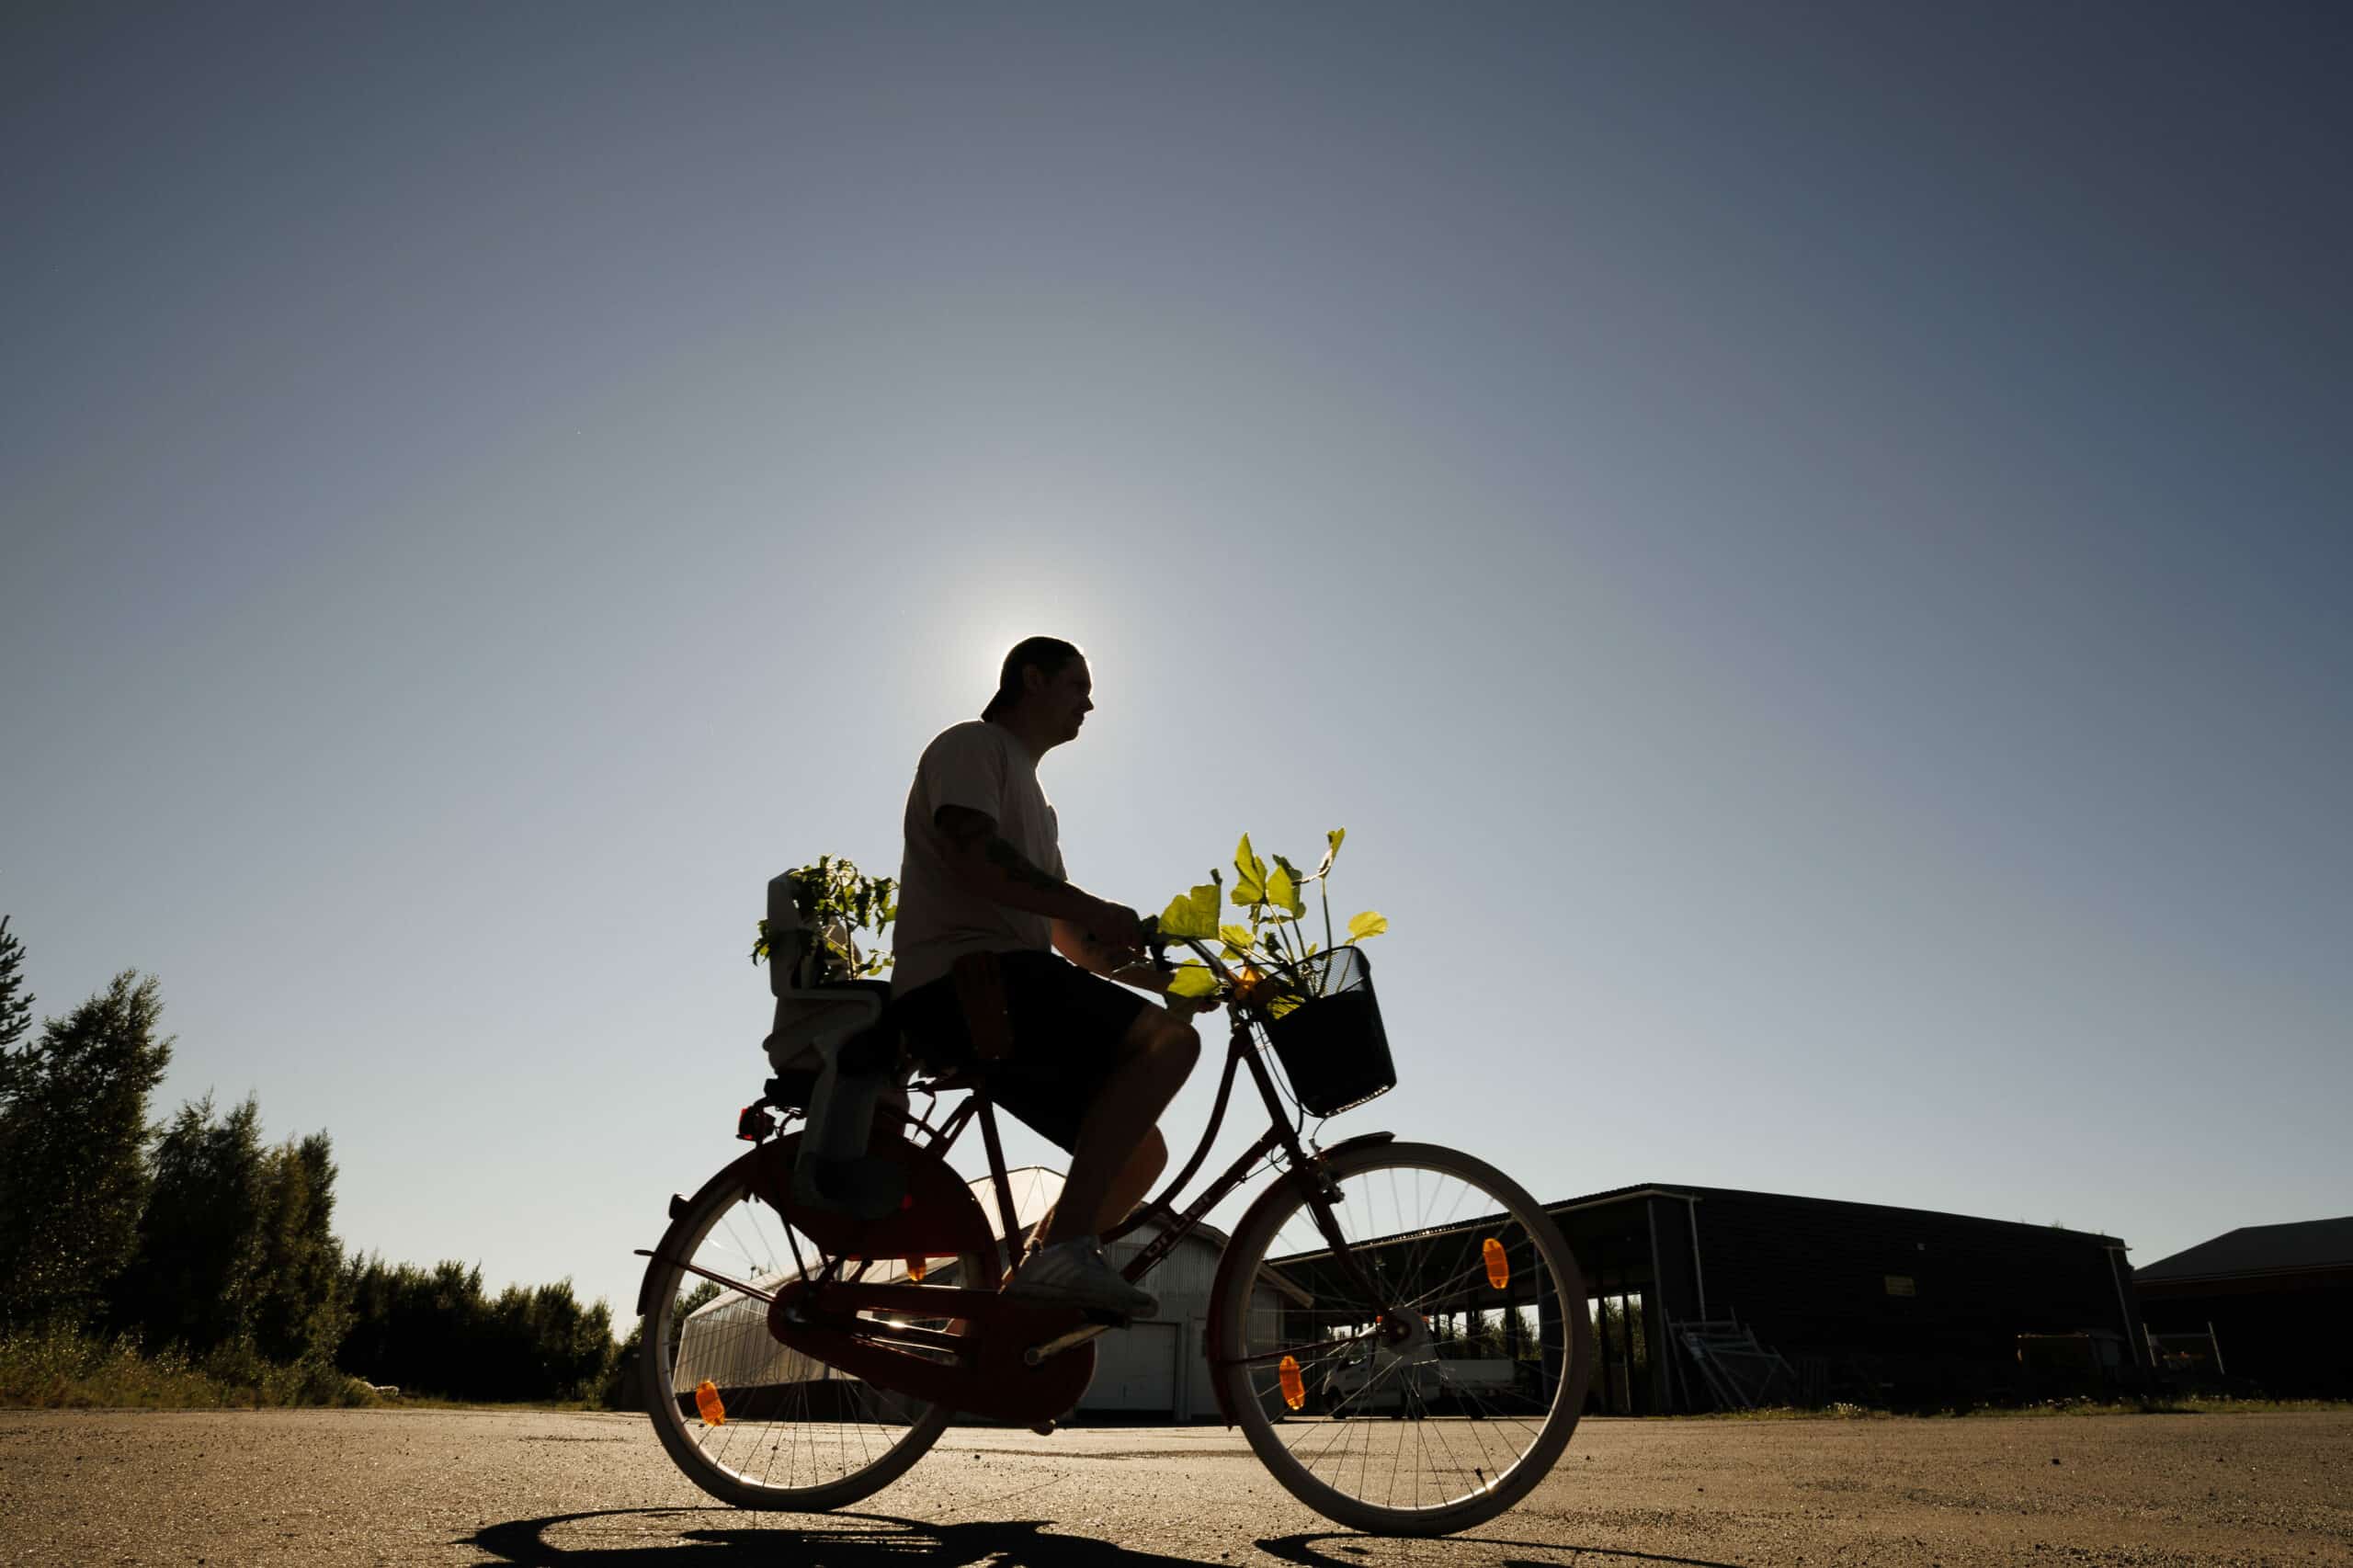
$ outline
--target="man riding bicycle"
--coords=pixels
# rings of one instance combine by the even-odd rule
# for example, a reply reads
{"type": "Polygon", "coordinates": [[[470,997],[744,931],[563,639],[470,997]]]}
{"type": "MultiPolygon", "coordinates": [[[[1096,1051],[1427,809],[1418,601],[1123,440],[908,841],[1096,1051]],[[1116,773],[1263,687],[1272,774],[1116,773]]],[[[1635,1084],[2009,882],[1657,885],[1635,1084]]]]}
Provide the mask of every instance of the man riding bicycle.
{"type": "Polygon", "coordinates": [[[1199,1059],[1199,1041],[1182,1000],[1155,1007],[1136,991],[1166,993],[1166,979],[1143,960],[1142,921],[1134,909],[1090,895],[1067,881],[1054,810],[1036,778],[1044,753],[1076,737],[1091,708],[1091,672],[1079,648],[1054,638],[1029,637],[1006,653],[996,692],[980,718],[942,731],[924,750],[907,801],[896,929],[892,1009],[918,1054],[937,1071],[970,1066],[978,1052],[966,1005],[975,990],[955,973],[960,958],[993,954],[1012,1050],[988,1068],[995,1100],[1072,1156],[1062,1194],[1005,1290],[1010,1295],[1148,1318],[1158,1310],[1154,1298],[1123,1280],[1103,1257],[1097,1239],[1142,1201],[1166,1164],[1166,1147],[1154,1125],[1199,1059]]]}

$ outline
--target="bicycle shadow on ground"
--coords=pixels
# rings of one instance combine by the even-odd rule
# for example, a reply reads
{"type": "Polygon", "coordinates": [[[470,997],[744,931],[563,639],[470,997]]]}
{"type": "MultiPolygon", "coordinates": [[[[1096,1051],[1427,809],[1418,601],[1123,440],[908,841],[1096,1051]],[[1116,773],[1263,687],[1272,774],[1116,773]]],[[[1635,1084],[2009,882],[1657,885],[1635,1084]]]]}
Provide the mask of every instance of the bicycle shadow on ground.
{"type": "MultiPolygon", "coordinates": [[[[1673,1568],[1746,1568],[1737,1563],[1574,1543],[1512,1540],[1461,1534],[1431,1539],[1392,1541],[1392,1545],[1407,1547],[1416,1556],[1442,1551],[1449,1546],[1513,1549],[1552,1554],[1542,1558],[1509,1557],[1499,1560],[1495,1568],[1562,1568],[1563,1563],[1587,1562],[1666,1564],[1673,1568]]],[[[1381,1539],[1332,1532],[1263,1539],[1252,1543],[1260,1551],[1276,1559],[1305,1568],[1361,1568],[1370,1551],[1365,1543],[1381,1539]],[[1315,1549],[1314,1542],[1328,1542],[1341,1556],[1315,1549]]]]}
{"type": "MultiPolygon", "coordinates": [[[[1233,1568],[1229,1554],[1216,1560],[1129,1550],[1099,1538],[1048,1532],[1052,1520],[980,1521],[940,1525],[878,1515],[838,1513],[824,1516],[824,1524],[719,1528],[716,1521],[745,1519],[743,1510],[716,1506],[694,1508],[608,1509],[492,1524],[455,1543],[489,1553],[490,1563],[530,1568],[662,1568],[757,1561],[766,1568],[781,1560],[801,1568],[1233,1568]],[[575,1542],[547,1539],[566,1526],[588,1538],[575,1542]],[[652,1527],[673,1538],[656,1542],[617,1539],[649,1533],[652,1527]],[[695,1528],[691,1519],[710,1517],[713,1528],[695,1528]]],[[[1574,1561],[1669,1565],[1673,1568],[1742,1568],[1723,1562],[1555,1542],[1464,1536],[1408,1542],[1336,1533],[1264,1539],[1252,1544],[1273,1559],[1304,1568],[1358,1568],[1376,1551],[1409,1549],[1415,1560],[1433,1561],[1449,1547],[1515,1550],[1544,1555],[1504,1558],[1496,1568],[1556,1568],[1574,1561]]]]}
{"type": "Polygon", "coordinates": [[[453,1543],[489,1552],[493,1563],[539,1568],[662,1568],[674,1564],[711,1565],[756,1560],[767,1568],[780,1561],[804,1568],[966,1568],[985,1563],[1018,1568],[1231,1568],[1230,1562],[1128,1550],[1098,1538],[1049,1533],[1052,1520],[981,1521],[942,1525],[875,1515],[837,1512],[824,1516],[823,1525],[776,1524],[749,1528],[717,1528],[717,1521],[747,1518],[741,1509],[715,1506],[705,1508],[611,1509],[493,1524],[453,1543]],[[672,1540],[639,1543],[618,1540],[628,1519],[653,1526],[678,1518],[672,1540]],[[589,1538],[575,1543],[547,1539],[559,1527],[580,1527],[589,1538]],[[695,1528],[690,1519],[711,1516],[714,1528],[695,1528]]]}

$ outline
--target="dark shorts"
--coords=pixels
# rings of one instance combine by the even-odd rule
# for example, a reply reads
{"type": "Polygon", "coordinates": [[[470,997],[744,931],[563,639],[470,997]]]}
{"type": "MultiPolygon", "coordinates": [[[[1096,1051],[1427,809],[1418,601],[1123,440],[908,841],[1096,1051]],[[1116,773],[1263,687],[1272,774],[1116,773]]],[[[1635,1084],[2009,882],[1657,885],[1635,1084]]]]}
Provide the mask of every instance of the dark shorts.
{"type": "MultiPolygon", "coordinates": [[[[1141,994],[1086,971],[1051,952],[1025,950],[1000,954],[1000,966],[1014,1044],[1012,1053],[989,1065],[988,1081],[993,1098],[1029,1126],[1067,1152],[1074,1149],[1081,1119],[1100,1093],[1120,1056],[1119,1048],[1129,1028],[1150,1004],[1141,994]]],[[[957,1071],[974,1062],[975,1053],[952,976],[920,986],[895,1000],[892,1010],[914,1056],[935,1072],[957,1071]]]]}

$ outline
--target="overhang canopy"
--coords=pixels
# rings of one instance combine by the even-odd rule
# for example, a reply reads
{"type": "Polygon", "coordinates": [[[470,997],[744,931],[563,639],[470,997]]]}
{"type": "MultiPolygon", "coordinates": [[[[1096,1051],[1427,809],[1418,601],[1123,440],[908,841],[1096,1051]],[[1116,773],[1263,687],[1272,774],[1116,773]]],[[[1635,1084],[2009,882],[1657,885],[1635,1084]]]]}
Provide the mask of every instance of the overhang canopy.
{"type": "Polygon", "coordinates": [[[2353,1216],[2282,1224],[2242,1227],[2135,1270],[2134,1284],[2142,1289],[2333,1274],[2353,1275],[2353,1216]]]}

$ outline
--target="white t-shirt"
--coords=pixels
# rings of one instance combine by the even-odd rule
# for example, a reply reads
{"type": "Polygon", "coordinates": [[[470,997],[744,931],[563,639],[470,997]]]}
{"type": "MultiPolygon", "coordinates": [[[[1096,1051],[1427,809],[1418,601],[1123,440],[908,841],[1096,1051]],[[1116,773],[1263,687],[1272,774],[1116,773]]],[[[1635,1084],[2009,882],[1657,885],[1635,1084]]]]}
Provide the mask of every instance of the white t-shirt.
{"type": "Polygon", "coordinates": [[[1059,877],[1066,875],[1059,848],[1057,814],[1038,781],[1035,762],[1009,730],[984,720],[955,724],[934,738],[922,755],[904,810],[904,842],[894,936],[893,990],[898,994],[948,974],[956,958],[972,951],[1051,950],[1051,920],[972,895],[959,885],[949,868],[952,846],[934,821],[940,807],[956,804],[994,818],[997,832],[1036,866],[1059,877]]]}

